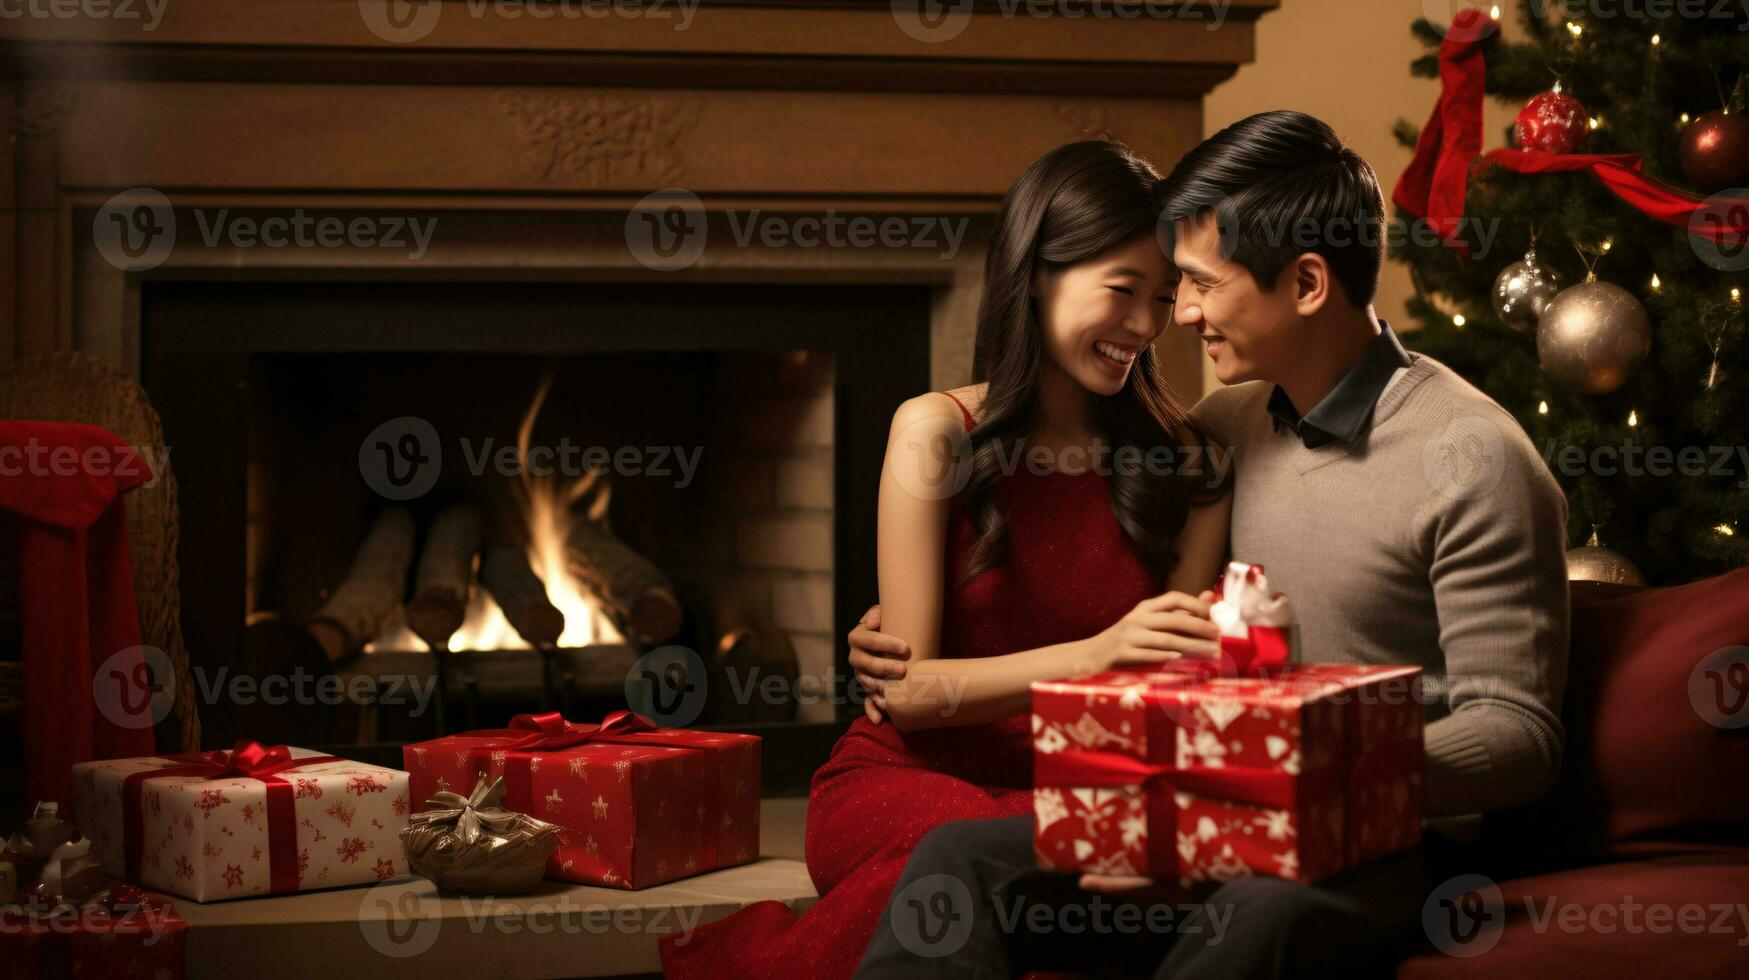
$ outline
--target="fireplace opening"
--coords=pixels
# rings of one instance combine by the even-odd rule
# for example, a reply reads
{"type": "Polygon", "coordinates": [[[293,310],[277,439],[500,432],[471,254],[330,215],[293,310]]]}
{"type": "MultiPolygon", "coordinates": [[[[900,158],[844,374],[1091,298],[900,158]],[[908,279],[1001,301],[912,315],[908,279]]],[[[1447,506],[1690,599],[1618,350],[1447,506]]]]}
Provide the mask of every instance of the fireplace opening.
{"type": "Polygon", "coordinates": [[[626,705],[635,669],[697,665],[708,682],[691,724],[807,730],[854,718],[841,637],[874,596],[874,502],[891,409],[927,385],[928,291],[915,287],[589,284],[306,285],[153,283],[144,291],[142,373],[162,416],[182,502],[184,623],[212,741],[245,735],[349,747],[391,743],[467,727],[498,727],[516,713],[553,709],[585,721],[626,705]],[[265,699],[267,677],[321,673],[344,696],[265,699]],[[236,698],[235,677],[251,677],[255,698],[236,698]]]}

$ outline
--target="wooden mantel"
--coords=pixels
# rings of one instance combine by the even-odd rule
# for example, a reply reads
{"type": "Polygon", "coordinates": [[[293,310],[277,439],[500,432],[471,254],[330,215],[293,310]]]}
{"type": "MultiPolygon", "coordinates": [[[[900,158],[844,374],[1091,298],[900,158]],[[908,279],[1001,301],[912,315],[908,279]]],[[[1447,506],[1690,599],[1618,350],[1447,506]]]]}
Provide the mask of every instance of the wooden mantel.
{"type": "MultiPolygon", "coordinates": [[[[680,278],[827,282],[879,278],[939,286],[932,347],[936,380],[956,384],[967,373],[981,241],[948,258],[904,250],[715,248],[682,273],[655,273],[633,261],[613,232],[641,197],[665,186],[689,189],[713,212],[729,208],[906,215],[967,215],[985,223],[1012,177],[1036,154],[1068,140],[1109,133],[1164,167],[1201,137],[1201,95],[1253,56],[1253,21],[1278,0],[1203,0],[1178,4],[1173,16],[1063,16],[1089,0],[947,2],[939,20],[920,22],[891,0],[649,0],[639,18],[577,0],[605,17],[531,16],[542,4],[512,0],[443,0],[382,31],[388,0],[132,0],[140,19],[24,17],[0,21],[0,105],[13,150],[0,156],[0,268],[0,367],[36,351],[83,348],[137,371],[139,287],[154,277],[243,279],[680,278]],[[443,215],[447,223],[422,262],[394,262],[358,249],[238,249],[179,232],[170,258],[149,271],[123,271],[106,264],[93,245],[93,218],[118,191],[144,187],[164,193],[176,208],[443,215]],[[143,30],[155,4],[163,19],[143,30]]],[[[1195,393],[1194,360],[1186,356],[1175,372],[1195,393]]],[[[1090,4],[1110,13],[1121,1],[1090,4]]]]}

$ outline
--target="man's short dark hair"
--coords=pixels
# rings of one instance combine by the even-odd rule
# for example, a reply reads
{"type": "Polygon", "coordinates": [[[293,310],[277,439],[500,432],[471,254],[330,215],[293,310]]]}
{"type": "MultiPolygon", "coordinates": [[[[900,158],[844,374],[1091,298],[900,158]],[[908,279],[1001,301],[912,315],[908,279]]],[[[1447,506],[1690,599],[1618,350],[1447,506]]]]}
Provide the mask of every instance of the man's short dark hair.
{"type": "Polygon", "coordinates": [[[1350,302],[1360,308],[1373,302],[1384,254],[1384,204],[1374,170],[1322,121],[1299,111],[1279,110],[1252,115],[1219,131],[1184,156],[1158,189],[1164,231],[1170,236],[1172,222],[1214,211],[1223,253],[1248,270],[1265,291],[1271,290],[1287,264],[1301,254],[1316,253],[1325,259],[1350,302]]]}

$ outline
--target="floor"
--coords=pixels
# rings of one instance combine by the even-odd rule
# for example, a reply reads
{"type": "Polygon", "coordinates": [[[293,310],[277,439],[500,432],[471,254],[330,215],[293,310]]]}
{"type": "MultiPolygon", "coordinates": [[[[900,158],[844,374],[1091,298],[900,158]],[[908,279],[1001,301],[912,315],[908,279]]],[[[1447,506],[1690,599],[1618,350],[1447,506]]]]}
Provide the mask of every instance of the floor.
{"type": "Polygon", "coordinates": [[[806,799],[765,799],[761,816],[761,859],[755,862],[633,892],[550,881],[533,894],[499,898],[440,896],[425,879],[400,878],[374,886],[206,904],[166,896],[189,925],[187,957],[189,978],[246,976],[258,980],[286,977],[371,975],[372,980],[466,976],[473,978],[630,976],[658,973],[657,939],[727,915],[755,901],[776,900],[800,913],[817,898],[803,863],[806,799]]]}

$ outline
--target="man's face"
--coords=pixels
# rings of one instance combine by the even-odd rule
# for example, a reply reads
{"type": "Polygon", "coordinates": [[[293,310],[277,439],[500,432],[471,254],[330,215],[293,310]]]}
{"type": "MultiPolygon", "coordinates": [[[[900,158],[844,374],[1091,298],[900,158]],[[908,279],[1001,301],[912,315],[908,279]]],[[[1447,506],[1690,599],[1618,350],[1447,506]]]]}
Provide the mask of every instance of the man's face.
{"type": "Polygon", "coordinates": [[[1210,210],[1194,218],[1177,221],[1173,261],[1182,273],[1176,296],[1175,318],[1177,323],[1192,328],[1205,343],[1220,382],[1227,384],[1253,380],[1279,381],[1295,362],[1304,334],[1291,263],[1274,289],[1266,293],[1247,269],[1222,254],[1215,214],[1210,210]]]}

